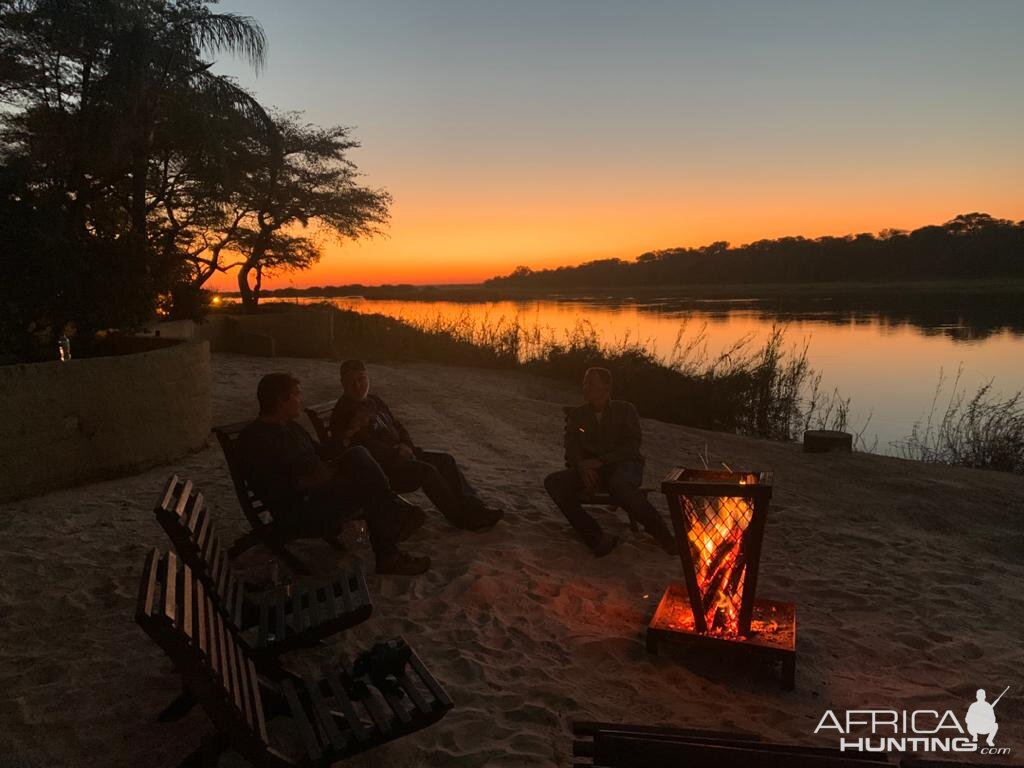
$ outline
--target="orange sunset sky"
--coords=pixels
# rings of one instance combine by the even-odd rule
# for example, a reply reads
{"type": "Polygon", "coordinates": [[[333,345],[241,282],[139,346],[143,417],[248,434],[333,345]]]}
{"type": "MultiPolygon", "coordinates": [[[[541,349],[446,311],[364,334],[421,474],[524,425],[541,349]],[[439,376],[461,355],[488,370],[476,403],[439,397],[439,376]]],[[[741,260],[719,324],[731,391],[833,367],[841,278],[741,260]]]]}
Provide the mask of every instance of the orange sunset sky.
{"type": "MultiPolygon", "coordinates": [[[[784,235],[836,235],[937,223],[976,209],[1011,219],[1024,218],[1024,154],[1018,149],[1024,114],[1019,92],[1024,66],[1018,33],[1024,26],[1024,3],[874,3],[464,2],[279,2],[228,0],[220,9],[253,15],[264,25],[269,41],[268,66],[258,74],[231,60],[218,63],[268,105],[305,112],[311,123],[351,125],[362,146],[352,154],[367,185],[386,188],[395,199],[386,236],[354,243],[325,240],[323,260],[311,270],[270,278],[267,287],[363,283],[465,283],[508,272],[519,264],[539,268],[611,257],[631,259],[648,250],[727,240],[735,244],[784,235]]],[[[233,274],[211,281],[211,287],[234,288],[233,274]]]]}

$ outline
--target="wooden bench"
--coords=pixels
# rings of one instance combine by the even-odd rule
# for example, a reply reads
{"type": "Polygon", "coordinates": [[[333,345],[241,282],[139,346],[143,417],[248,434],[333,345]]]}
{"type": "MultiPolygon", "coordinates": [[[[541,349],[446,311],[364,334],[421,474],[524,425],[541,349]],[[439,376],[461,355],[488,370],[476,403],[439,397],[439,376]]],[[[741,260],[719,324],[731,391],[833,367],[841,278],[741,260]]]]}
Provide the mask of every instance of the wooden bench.
{"type": "Polygon", "coordinates": [[[268,650],[277,653],[296,647],[312,645],[321,639],[362,622],[370,617],[373,607],[363,571],[359,566],[334,574],[328,578],[258,591],[234,572],[227,552],[216,535],[210,513],[202,494],[189,480],[181,480],[176,474],[167,481],[155,508],[155,515],[172,542],[179,557],[203,583],[207,593],[223,612],[235,631],[241,633],[254,651],[268,650]]]}
{"type": "MultiPolygon", "coordinates": [[[[236,443],[240,432],[251,422],[245,421],[213,428],[226,459],[238,501],[252,529],[250,533],[241,536],[234,542],[227,553],[234,558],[258,543],[264,544],[296,574],[309,574],[309,568],[297,557],[287,549],[287,542],[303,536],[278,524],[273,517],[273,513],[252,488],[245,477],[242,465],[237,453],[236,443]]],[[[323,540],[336,549],[344,548],[335,536],[323,536],[323,540]]]]}
{"type": "Polygon", "coordinates": [[[704,730],[669,728],[580,721],[572,724],[573,742],[573,768],[877,768],[888,763],[888,755],[843,752],[836,748],[825,748],[763,742],[755,735],[704,730]]]}
{"type": "Polygon", "coordinates": [[[259,671],[250,650],[239,639],[212,600],[201,579],[172,552],[152,551],[146,559],[136,609],[136,622],[167,653],[189,692],[203,707],[217,731],[202,737],[200,746],[180,766],[216,766],[225,749],[233,748],[254,766],[270,768],[289,766],[327,766],[421,729],[441,719],[453,705],[449,697],[415,653],[400,638],[391,642],[404,652],[399,662],[358,672],[343,665],[331,665],[319,676],[300,677],[279,666],[259,671]]]}

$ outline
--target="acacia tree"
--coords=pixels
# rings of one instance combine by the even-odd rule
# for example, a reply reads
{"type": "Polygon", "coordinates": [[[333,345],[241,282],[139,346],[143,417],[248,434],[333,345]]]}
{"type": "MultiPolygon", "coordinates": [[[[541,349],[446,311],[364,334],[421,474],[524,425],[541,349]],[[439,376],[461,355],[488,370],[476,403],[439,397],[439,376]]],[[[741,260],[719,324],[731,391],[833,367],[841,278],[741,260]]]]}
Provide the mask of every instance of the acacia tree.
{"type": "Polygon", "coordinates": [[[263,146],[262,153],[248,156],[252,165],[234,195],[231,212],[225,219],[229,226],[218,231],[214,243],[222,250],[229,250],[238,257],[236,264],[223,265],[214,257],[213,268],[222,271],[238,266],[237,280],[244,307],[251,309],[258,304],[264,276],[273,272],[307,268],[320,259],[323,238],[354,239],[378,234],[387,220],[391,197],[386,191],[362,186],[358,183],[358,171],[346,154],[358,145],[346,127],[319,128],[302,122],[299,114],[288,113],[275,116],[275,130],[263,146]]]}

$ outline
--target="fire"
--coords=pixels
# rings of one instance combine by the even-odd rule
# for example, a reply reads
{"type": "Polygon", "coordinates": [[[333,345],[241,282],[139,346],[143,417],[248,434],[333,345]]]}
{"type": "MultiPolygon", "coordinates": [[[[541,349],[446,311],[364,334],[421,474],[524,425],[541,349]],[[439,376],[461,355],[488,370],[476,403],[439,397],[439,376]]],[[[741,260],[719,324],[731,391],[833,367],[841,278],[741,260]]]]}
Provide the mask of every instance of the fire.
{"type": "Polygon", "coordinates": [[[705,498],[701,509],[691,503],[685,504],[691,523],[688,532],[699,590],[704,599],[702,607],[709,633],[730,636],[738,634],[739,604],[741,600],[746,565],[743,544],[743,533],[752,516],[750,500],[740,497],[705,498]]]}

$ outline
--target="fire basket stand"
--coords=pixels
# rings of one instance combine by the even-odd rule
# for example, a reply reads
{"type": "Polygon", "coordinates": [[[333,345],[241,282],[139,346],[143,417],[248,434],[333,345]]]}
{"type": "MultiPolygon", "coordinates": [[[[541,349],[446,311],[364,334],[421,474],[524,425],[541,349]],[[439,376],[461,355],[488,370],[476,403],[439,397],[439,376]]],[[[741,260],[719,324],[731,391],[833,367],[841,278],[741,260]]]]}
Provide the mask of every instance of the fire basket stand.
{"type": "Polygon", "coordinates": [[[757,577],[767,513],[772,492],[771,473],[675,468],[666,476],[661,488],[667,499],[683,571],[684,587],[669,584],[647,629],[647,650],[656,653],[662,640],[711,649],[725,661],[734,653],[751,654],[782,663],[782,687],[792,689],[795,683],[796,612],[793,604],[756,598],[757,577]]]}

